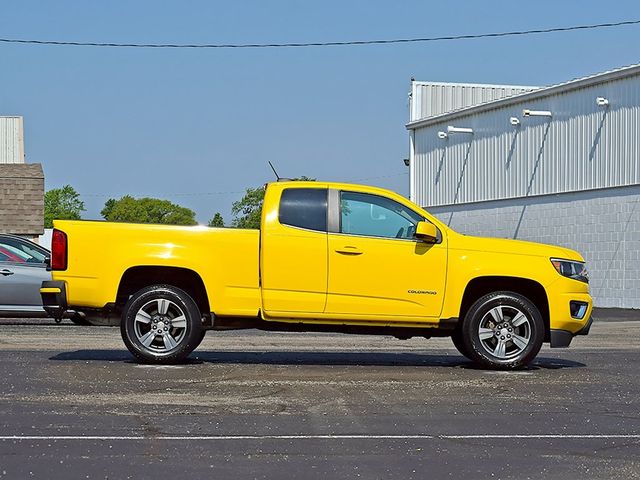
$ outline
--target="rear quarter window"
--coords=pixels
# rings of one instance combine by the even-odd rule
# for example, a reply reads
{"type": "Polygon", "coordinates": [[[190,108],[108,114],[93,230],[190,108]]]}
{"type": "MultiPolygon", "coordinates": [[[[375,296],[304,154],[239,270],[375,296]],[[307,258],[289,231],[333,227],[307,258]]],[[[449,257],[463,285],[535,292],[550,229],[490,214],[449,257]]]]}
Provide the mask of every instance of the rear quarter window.
{"type": "Polygon", "coordinates": [[[283,190],[280,201],[279,210],[279,220],[281,224],[296,227],[324,232],[327,232],[327,200],[328,190],[320,188],[290,188],[283,190]]]}

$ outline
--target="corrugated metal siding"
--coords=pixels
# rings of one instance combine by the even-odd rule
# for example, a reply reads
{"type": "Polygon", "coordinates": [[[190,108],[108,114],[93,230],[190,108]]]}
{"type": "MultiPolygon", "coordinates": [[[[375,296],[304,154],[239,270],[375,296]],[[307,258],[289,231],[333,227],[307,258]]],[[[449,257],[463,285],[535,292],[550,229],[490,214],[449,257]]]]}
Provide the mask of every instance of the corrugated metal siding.
{"type": "Polygon", "coordinates": [[[514,104],[419,128],[414,132],[413,200],[424,206],[454,204],[636,184],[640,184],[640,74],[622,79],[606,82],[580,89],[514,104]],[[438,138],[437,133],[452,124],[459,127],[472,127],[475,134],[452,134],[445,140],[438,138]],[[521,117],[524,108],[535,110],[549,110],[554,113],[551,119],[540,117],[521,117]],[[608,108],[596,106],[596,98],[600,96],[608,98],[610,103],[608,108]],[[519,127],[511,126],[509,117],[518,117],[521,123],[519,127]]]}
{"type": "Polygon", "coordinates": [[[12,116],[10,117],[0,117],[0,163],[24,163],[24,151],[23,128],[23,117],[12,116]]]}
{"type": "Polygon", "coordinates": [[[531,91],[538,88],[535,87],[491,85],[471,84],[441,83],[417,82],[413,81],[412,85],[410,115],[410,121],[415,121],[472,106],[531,91]]]}

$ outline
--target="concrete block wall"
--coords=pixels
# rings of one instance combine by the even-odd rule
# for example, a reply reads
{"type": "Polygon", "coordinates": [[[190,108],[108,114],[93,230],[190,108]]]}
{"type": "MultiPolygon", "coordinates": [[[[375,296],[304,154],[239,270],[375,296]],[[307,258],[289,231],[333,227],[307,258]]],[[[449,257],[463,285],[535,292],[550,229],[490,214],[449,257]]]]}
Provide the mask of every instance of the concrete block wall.
{"type": "Polygon", "coordinates": [[[590,274],[590,288],[596,307],[607,308],[631,308],[640,309],[640,185],[632,186],[503,200],[425,208],[458,232],[471,235],[517,239],[564,246],[578,251],[585,257],[590,274]]]}

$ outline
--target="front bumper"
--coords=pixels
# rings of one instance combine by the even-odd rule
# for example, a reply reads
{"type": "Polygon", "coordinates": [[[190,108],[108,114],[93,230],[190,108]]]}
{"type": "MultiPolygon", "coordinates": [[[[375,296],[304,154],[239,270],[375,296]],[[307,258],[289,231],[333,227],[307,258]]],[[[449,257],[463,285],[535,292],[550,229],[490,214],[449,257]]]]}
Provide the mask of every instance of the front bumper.
{"type": "Polygon", "coordinates": [[[66,284],[64,281],[44,281],[41,286],[40,293],[44,310],[52,317],[56,319],[62,319],[67,309],[66,284]]]}
{"type": "Polygon", "coordinates": [[[569,346],[574,336],[581,335],[588,335],[590,329],[593,322],[593,317],[589,317],[587,322],[582,329],[574,333],[566,330],[554,329],[550,329],[550,346],[553,348],[564,348],[569,346]]]}
{"type": "Polygon", "coordinates": [[[565,277],[558,276],[556,280],[545,287],[547,292],[549,311],[549,339],[551,347],[560,348],[569,346],[574,336],[588,334],[592,322],[591,317],[593,305],[593,300],[589,293],[589,287],[587,283],[565,277]],[[586,309],[574,308],[586,305],[586,309]]]}

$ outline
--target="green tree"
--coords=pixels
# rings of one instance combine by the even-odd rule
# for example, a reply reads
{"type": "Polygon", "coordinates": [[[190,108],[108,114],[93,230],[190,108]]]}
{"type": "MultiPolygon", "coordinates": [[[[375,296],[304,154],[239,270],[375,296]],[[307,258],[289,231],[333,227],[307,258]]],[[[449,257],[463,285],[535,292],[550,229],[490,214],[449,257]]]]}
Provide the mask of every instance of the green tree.
{"type": "Polygon", "coordinates": [[[256,188],[247,188],[243,198],[233,203],[231,211],[234,216],[232,223],[233,226],[239,228],[260,229],[261,212],[265,193],[265,187],[260,187],[256,188]]]}
{"type": "Polygon", "coordinates": [[[213,227],[224,227],[224,221],[222,215],[218,212],[216,212],[214,216],[209,222],[208,226],[213,227]]]}
{"type": "MultiPolygon", "coordinates": [[[[232,204],[232,213],[234,217],[232,224],[236,228],[260,229],[261,214],[265,191],[264,187],[257,188],[248,188],[242,198],[232,204]]],[[[315,181],[315,179],[304,176],[292,179],[294,180],[305,181],[315,181]]]]}
{"type": "Polygon", "coordinates": [[[52,228],[54,219],[76,220],[81,219],[81,214],[85,209],[84,202],[80,200],[80,196],[72,186],[66,184],[64,187],[50,190],[45,193],[44,198],[44,218],[45,228],[52,228]]]}
{"type": "Polygon", "coordinates": [[[135,223],[148,223],[178,225],[196,225],[195,212],[188,208],[180,206],[169,201],[148,197],[137,199],[127,194],[118,200],[112,199],[107,200],[100,214],[108,221],[113,221],[135,223]]]}
{"type": "Polygon", "coordinates": [[[111,217],[111,213],[113,209],[116,205],[118,201],[114,199],[108,199],[105,203],[104,207],[101,211],[101,215],[106,219],[111,217]]]}

